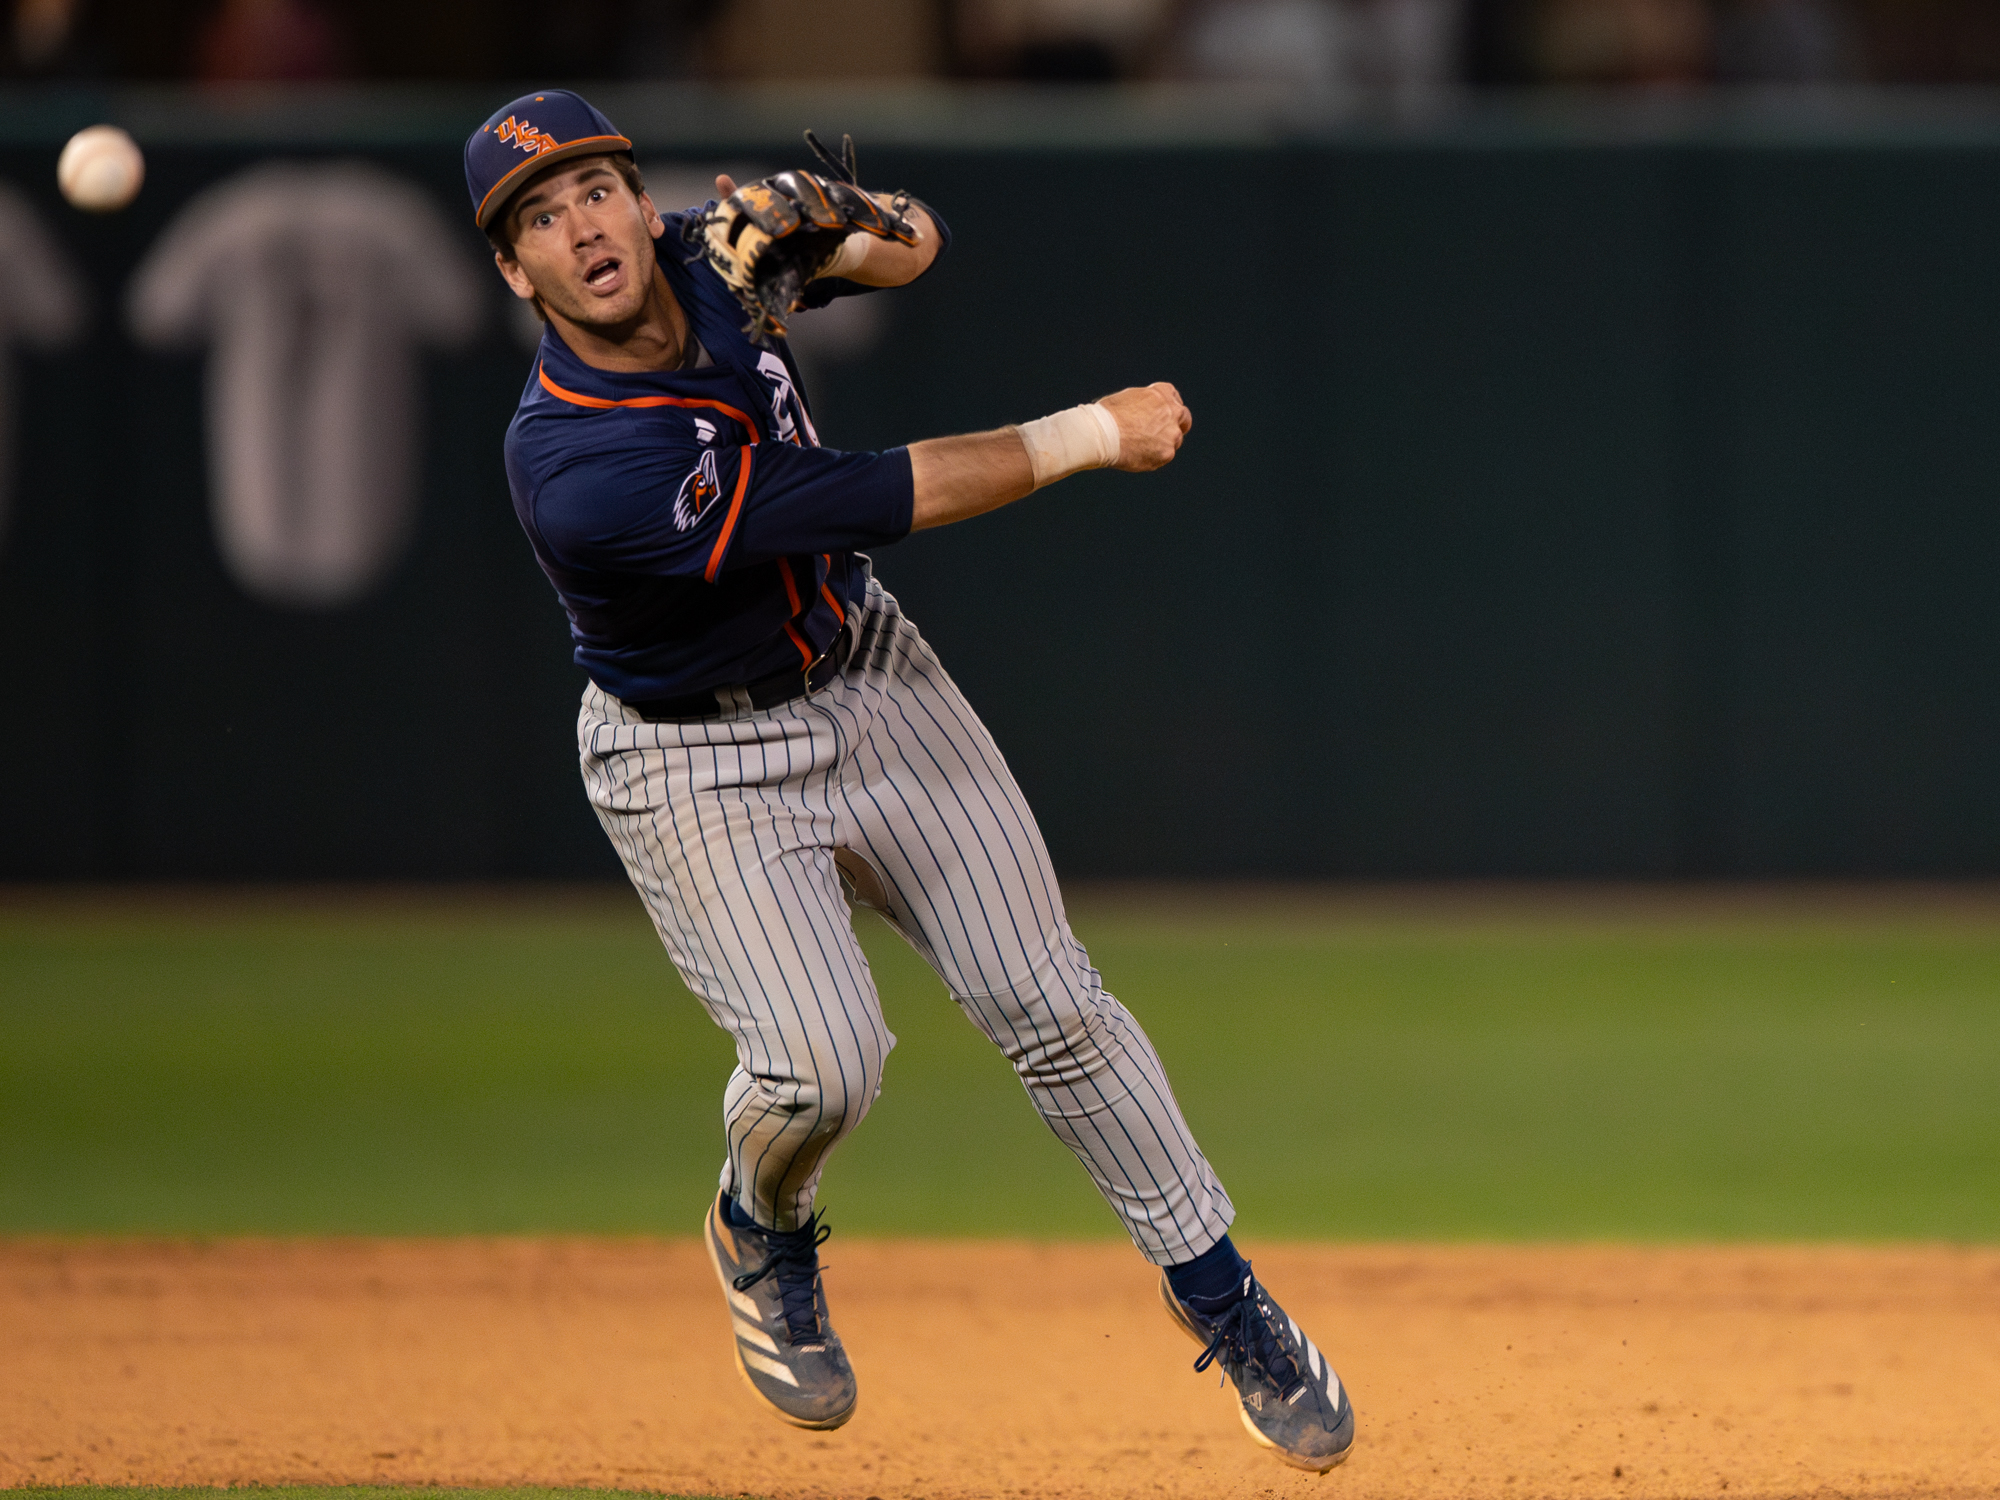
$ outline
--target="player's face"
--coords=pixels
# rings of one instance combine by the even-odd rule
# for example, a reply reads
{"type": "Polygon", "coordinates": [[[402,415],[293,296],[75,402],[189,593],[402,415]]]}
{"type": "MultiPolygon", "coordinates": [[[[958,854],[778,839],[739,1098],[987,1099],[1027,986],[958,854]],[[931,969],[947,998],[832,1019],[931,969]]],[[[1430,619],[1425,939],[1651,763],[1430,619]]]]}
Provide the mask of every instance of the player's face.
{"type": "Polygon", "coordinates": [[[509,210],[515,265],[501,259],[500,268],[516,292],[538,295],[548,310],[584,327],[607,328],[633,322],[646,306],[655,274],[654,239],[665,228],[648,195],[634,193],[606,159],[591,158],[557,168],[529,185],[509,210]]]}

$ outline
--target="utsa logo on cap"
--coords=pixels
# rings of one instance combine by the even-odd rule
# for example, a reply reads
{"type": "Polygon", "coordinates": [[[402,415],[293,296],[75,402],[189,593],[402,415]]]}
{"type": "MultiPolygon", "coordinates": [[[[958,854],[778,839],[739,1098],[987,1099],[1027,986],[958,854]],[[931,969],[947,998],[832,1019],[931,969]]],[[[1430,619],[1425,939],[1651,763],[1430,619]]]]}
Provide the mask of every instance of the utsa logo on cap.
{"type": "Polygon", "coordinates": [[[463,157],[467,184],[478,226],[486,229],[501,213],[512,196],[537,169],[572,157],[630,152],[633,146],[600,111],[572,91],[550,89],[518,98],[494,113],[467,141],[463,157]]]}
{"type": "Polygon", "coordinates": [[[556,150],[561,143],[537,129],[529,120],[518,120],[512,114],[494,130],[494,134],[503,141],[507,141],[534,157],[556,150]]]}

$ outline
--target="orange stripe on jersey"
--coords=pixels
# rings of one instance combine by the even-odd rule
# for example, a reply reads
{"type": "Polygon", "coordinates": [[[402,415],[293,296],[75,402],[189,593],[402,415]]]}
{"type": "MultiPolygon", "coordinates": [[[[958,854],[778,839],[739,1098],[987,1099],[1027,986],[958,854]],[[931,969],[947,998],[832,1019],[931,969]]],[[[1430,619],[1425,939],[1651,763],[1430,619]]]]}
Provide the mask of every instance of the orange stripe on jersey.
{"type": "Polygon", "coordinates": [[[566,402],[594,409],[679,407],[716,409],[743,426],[749,444],[741,453],[738,481],[731,505],[704,573],[704,580],[713,584],[738,520],[747,489],[751,466],[751,451],[759,440],[756,426],[744,411],[723,402],[705,398],[687,398],[661,395],[620,399],[616,400],[582,395],[561,387],[548,376],[544,367],[538,365],[538,381],[549,393],[566,402]]]}
{"type": "Polygon", "coordinates": [[[793,618],[797,617],[801,610],[801,598],[788,559],[782,557],[777,560],[793,618]]]}
{"type": "Polygon", "coordinates": [[[566,402],[593,409],[680,407],[685,408],[706,408],[719,410],[741,425],[747,431],[749,444],[754,446],[759,440],[757,428],[748,415],[741,410],[724,402],[705,398],[687,398],[661,395],[618,399],[592,397],[570,391],[556,384],[547,374],[545,368],[538,366],[538,381],[549,393],[566,402]]]}
{"type": "MultiPolygon", "coordinates": [[[[836,616],[844,619],[845,613],[845,608],[831,592],[827,584],[823,582],[820,587],[821,595],[835,612],[836,616]]],[[[830,553],[821,553],[822,560],[830,574],[832,566],[832,561],[830,553]]]]}
{"type": "Polygon", "coordinates": [[[809,670],[815,662],[816,658],[801,635],[789,620],[784,627],[787,634],[801,653],[803,666],[809,670]]]}
{"type": "Polygon", "coordinates": [[[750,478],[754,447],[739,449],[739,473],[734,495],[704,573],[704,581],[714,583],[739,518],[750,478]]]}

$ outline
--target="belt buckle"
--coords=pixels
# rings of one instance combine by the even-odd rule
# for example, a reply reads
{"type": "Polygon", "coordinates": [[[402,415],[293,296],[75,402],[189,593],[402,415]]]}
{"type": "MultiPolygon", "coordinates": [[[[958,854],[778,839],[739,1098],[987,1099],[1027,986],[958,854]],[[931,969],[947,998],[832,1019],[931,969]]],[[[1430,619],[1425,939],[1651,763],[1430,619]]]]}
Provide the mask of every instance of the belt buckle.
{"type": "Polygon", "coordinates": [[[825,681],[816,687],[812,681],[813,674],[823,665],[838,655],[842,641],[849,636],[849,624],[844,620],[827,648],[804,669],[805,696],[810,697],[830,686],[838,673],[837,669],[825,681]]]}
{"type": "Polygon", "coordinates": [[[813,682],[813,674],[834,655],[831,646],[810,663],[803,671],[804,696],[810,698],[830,685],[833,679],[832,674],[823,682],[816,686],[813,682]]]}

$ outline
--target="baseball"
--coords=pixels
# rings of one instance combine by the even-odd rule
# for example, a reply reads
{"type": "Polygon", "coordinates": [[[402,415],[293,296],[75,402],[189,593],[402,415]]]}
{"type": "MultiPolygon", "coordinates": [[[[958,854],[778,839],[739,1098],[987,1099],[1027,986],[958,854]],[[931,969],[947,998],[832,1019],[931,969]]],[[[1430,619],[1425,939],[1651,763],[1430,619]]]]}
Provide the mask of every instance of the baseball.
{"type": "Polygon", "coordinates": [[[123,209],[137,194],[144,180],[144,157],[129,133],[113,125],[96,125],[77,132],[64,147],[57,166],[58,185],[65,199],[75,207],[89,212],[106,213],[123,209]]]}

